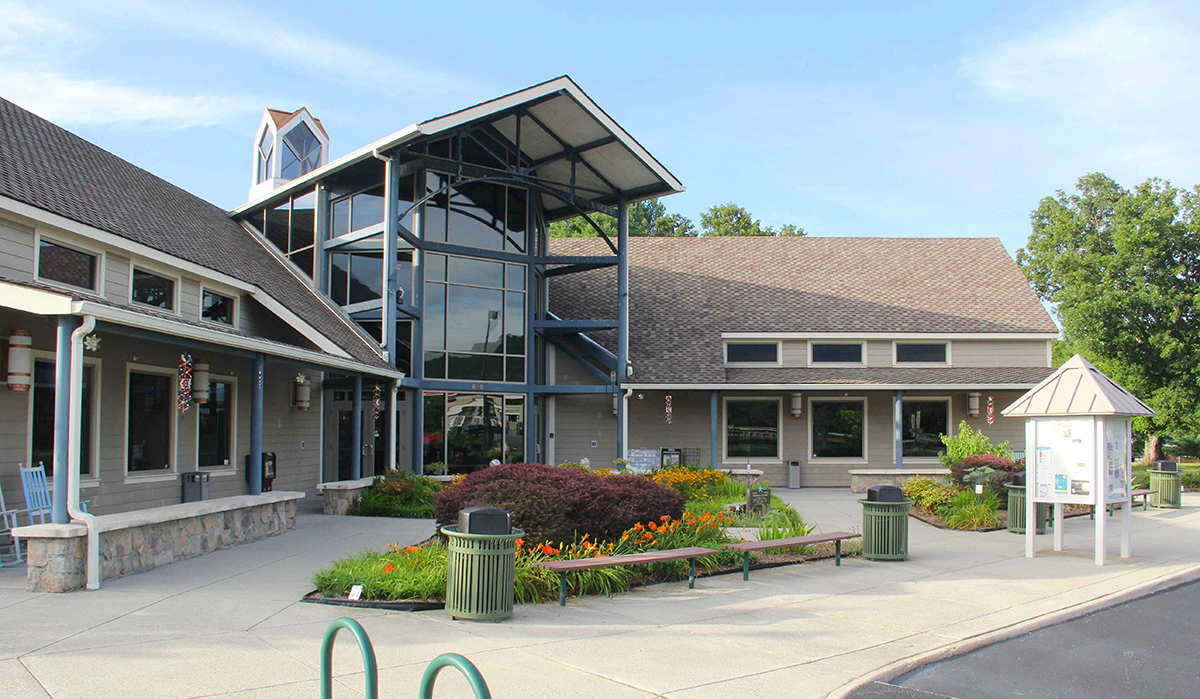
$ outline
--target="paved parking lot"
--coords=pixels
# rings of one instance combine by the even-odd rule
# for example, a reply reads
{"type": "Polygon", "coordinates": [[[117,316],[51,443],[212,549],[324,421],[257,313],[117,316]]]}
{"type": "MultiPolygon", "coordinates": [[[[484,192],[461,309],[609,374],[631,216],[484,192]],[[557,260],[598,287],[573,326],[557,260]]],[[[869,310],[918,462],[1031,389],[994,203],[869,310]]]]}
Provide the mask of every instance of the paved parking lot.
{"type": "MultiPolygon", "coordinates": [[[[944,531],[913,521],[909,562],[879,563],[853,558],[837,569],[828,561],[756,572],[747,584],[737,574],[702,579],[692,591],[683,584],[660,585],[617,597],[574,600],[564,609],[555,604],[519,605],[511,622],[485,625],[451,621],[444,612],[396,613],[297,603],[311,588],[310,573],[338,556],[395,541],[416,542],[432,533],[432,522],[302,515],[294,532],[107,583],[98,591],[45,596],[26,593],[20,569],[0,568],[0,697],[71,699],[234,696],[246,698],[316,696],[320,637],[330,620],[347,613],[361,621],[376,644],[383,696],[409,696],[428,660],[444,652],[461,652],[477,663],[497,697],[720,697],[762,695],[819,698],[890,664],[1016,624],[1105,599],[1124,590],[1200,571],[1200,496],[1187,495],[1184,510],[1135,512],[1135,559],[1117,559],[1117,538],[1109,540],[1112,564],[1100,570],[1092,564],[1087,518],[1067,521],[1067,553],[1023,559],[1021,538],[1006,532],[979,534],[944,531]]],[[[807,519],[825,530],[842,529],[858,521],[857,497],[840,490],[781,491],[807,519]]],[[[362,689],[361,662],[347,642],[334,654],[339,696],[353,696],[362,689]]],[[[438,696],[467,696],[463,681],[449,675],[439,685],[438,696]]]]}

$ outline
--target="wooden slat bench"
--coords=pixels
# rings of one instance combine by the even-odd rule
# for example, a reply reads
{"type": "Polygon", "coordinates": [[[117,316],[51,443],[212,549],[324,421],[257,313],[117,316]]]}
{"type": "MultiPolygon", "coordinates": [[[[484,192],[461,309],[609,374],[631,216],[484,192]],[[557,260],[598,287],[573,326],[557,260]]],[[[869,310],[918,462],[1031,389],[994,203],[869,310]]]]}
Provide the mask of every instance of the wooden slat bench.
{"type": "Polygon", "coordinates": [[[743,552],[743,580],[749,580],[749,564],[751,552],[811,545],[831,542],[835,542],[835,562],[836,566],[841,566],[841,541],[851,539],[860,538],[862,534],[841,531],[831,533],[761,541],[749,541],[723,545],[723,549],[743,552]]]}
{"type": "MultiPolygon", "coordinates": [[[[1143,489],[1136,489],[1130,492],[1130,505],[1133,506],[1133,502],[1137,497],[1142,497],[1142,507],[1143,511],[1148,511],[1148,496],[1157,492],[1148,488],[1143,489]]],[[[1110,503],[1107,507],[1109,516],[1115,516],[1115,505],[1120,503],[1110,503]]],[[[1094,507],[1093,505],[1089,518],[1094,520],[1094,507]]]]}
{"type": "Polygon", "coordinates": [[[596,569],[663,562],[687,559],[689,563],[689,588],[694,590],[695,576],[695,558],[718,555],[719,551],[701,547],[688,547],[686,548],[590,558],[558,561],[544,561],[533,564],[537,567],[549,570],[559,575],[560,589],[560,606],[565,606],[567,598],[567,573],[596,569]]]}

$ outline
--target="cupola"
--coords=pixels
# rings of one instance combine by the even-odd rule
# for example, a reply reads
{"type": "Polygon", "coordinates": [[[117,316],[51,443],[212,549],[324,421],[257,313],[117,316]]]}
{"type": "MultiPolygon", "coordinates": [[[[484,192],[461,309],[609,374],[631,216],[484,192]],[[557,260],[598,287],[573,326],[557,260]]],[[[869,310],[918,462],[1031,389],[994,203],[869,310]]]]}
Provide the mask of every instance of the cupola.
{"type": "Polygon", "coordinates": [[[321,123],[305,107],[292,112],[270,109],[265,109],[256,134],[253,150],[251,186],[249,192],[249,200],[257,199],[285,183],[320,167],[328,162],[329,138],[321,123]]]}

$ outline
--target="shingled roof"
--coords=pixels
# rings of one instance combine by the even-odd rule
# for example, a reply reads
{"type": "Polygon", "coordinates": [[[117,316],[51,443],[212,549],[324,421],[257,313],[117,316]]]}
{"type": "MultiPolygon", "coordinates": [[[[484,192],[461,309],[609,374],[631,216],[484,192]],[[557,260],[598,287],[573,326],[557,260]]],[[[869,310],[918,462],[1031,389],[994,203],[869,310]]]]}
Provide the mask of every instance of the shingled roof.
{"type": "Polygon", "coordinates": [[[0,195],[119,236],[257,286],[358,361],[379,368],[391,368],[365,338],[350,327],[350,322],[324,301],[263,246],[261,242],[218,207],[199,198],[0,97],[0,195]]]}
{"type": "MultiPolygon", "coordinates": [[[[962,334],[971,333],[1054,333],[1058,330],[999,239],[991,238],[718,237],[704,238],[632,238],[630,244],[630,349],[634,383],[729,384],[723,362],[721,332],[900,333],[962,334]]],[[[616,275],[612,268],[556,277],[551,286],[551,309],[564,319],[616,318],[616,275]]],[[[588,238],[551,240],[554,255],[600,255],[607,250],[602,241],[588,238]]],[[[613,333],[601,334],[595,339],[611,347],[613,333]]],[[[1042,375],[1027,381],[1034,384],[1046,376],[1042,375]]]]}

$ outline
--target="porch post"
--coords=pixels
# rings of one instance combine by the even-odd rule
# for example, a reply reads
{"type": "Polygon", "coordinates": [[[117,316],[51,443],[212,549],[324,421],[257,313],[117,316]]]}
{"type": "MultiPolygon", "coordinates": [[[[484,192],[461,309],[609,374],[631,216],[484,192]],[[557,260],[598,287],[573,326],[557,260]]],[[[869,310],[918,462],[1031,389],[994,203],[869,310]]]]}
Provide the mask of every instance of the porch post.
{"type": "Polygon", "coordinates": [[[621,390],[629,377],[628,366],[629,285],[628,276],[629,234],[628,209],[627,201],[623,198],[618,201],[618,325],[616,375],[615,386],[618,390],[617,403],[617,458],[625,458],[627,441],[626,426],[627,420],[626,411],[627,407],[621,390]]]}
{"type": "Polygon", "coordinates": [[[250,442],[249,487],[249,494],[258,495],[262,493],[263,428],[264,359],[264,355],[260,352],[254,354],[251,387],[250,442]]]}
{"type": "Polygon", "coordinates": [[[903,469],[903,391],[897,390],[894,395],[894,443],[895,469],[903,469]]]}
{"type": "Polygon", "coordinates": [[[363,383],[361,374],[354,376],[353,388],[351,436],[351,480],[356,480],[362,478],[362,391],[363,383]]]}
{"type": "Polygon", "coordinates": [[[710,465],[714,468],[720,468],[721,461],[719,455],[719,400],[718,391],[714,390],[710,392],[710,465]]]}
{"type": "Polygon", "coordinates": [[[67,507],[68,491],[68,466],[70,399],[71,335],[79,325],[79,317],[61,314],[58,318],[56,345],[55,370],[55,406],[53,458],[54,490],[52,500],[52,521],[57,524],[69,524],[70,518],[67,507]]]}

